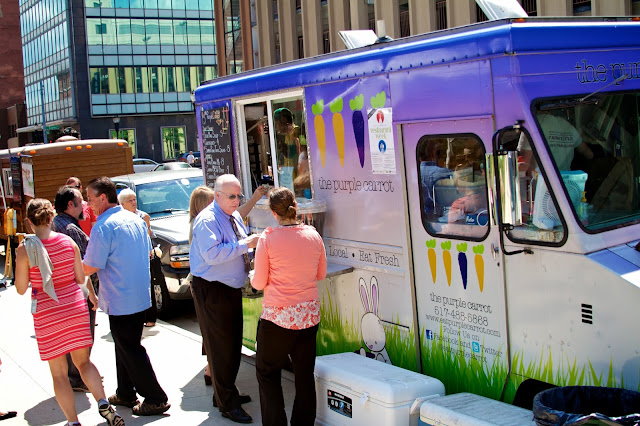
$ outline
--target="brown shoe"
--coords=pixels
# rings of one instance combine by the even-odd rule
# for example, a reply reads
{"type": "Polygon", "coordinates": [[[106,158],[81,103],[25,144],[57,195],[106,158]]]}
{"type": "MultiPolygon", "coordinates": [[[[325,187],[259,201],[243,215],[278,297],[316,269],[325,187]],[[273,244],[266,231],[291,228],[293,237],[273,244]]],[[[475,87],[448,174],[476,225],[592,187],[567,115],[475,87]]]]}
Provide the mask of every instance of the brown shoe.
{"type": "Polygon", "coordinates": [[[165,412],[169,409],[171,405],[169,403],[165,402],[158,404],[154,404],[146,402],[142,402],[133,407],[132,411],[134,415],[139,416],[144,416],[157,415],[161,414],[165,412]]]}
{"type": "Polygon", "coordinates": [[[108,397],[108,401],[111,405],[118,406],[124,406],[130,408],[132,408],[138,404],[140,402],[136,399],[128,401],[122,399],[116,394],[113,395],[108,397]]]}

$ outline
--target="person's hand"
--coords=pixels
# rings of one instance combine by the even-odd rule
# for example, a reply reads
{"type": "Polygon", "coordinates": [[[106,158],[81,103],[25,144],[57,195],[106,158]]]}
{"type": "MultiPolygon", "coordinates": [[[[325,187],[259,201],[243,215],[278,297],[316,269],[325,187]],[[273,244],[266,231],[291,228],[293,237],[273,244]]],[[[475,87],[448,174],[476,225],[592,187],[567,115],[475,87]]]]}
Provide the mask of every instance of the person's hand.
{"type": "Polygon", "coordinates": [[[256,199],[260,199],[261,198],[268,193],[269,189],[264,185],[261,185],[257,187],[252,196],[252,198],[256,199]]]}
{"type": "Polygon", "coordinates": [[[244,241],[247,245],[249,248],[253,248],[257,247],[257,244],[260,237],[260,234],[252,234],[245,238],[244,241]]]}
{"type": "MultiPolygon", "coordinates": [[[[89,292],[89,293],[88,297],[93,306],[92,309],[92,310],[97,311],[98,305],[98,299],[94,292],[89,292]]],[[[87,285],[92,285],[90,281],[87,285]]]]}

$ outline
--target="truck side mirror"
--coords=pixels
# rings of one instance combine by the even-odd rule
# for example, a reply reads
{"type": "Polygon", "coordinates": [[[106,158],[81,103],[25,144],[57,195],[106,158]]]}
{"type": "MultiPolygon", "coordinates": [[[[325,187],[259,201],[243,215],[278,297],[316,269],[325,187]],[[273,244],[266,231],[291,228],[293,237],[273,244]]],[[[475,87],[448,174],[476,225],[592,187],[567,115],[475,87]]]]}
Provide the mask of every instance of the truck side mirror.
{"type": "Polygon", "coordinates": [[[506,128],[499,131],[495,134],[493,139],[494,153],[492,156],[493,176],[495,180],[495,188],[497,195],[494,200],[497,204],[500,214],[502,225],[518,226],[522,224],[522,217],[518,165],[518,153],[517,149],[520,138],[523,133],[519,124],[515,126],[506,128]]]}

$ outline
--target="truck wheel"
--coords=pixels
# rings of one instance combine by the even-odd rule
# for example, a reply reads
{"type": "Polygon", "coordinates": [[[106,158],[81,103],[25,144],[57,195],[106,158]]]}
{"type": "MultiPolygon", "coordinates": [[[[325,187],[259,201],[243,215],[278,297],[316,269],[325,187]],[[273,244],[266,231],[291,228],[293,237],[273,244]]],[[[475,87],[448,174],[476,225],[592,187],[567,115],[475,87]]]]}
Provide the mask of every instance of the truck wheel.
{"type": "Polygon", "coordinates": [[[153,295],[155,298],[158,316],[163,319],[167,318],[171,304],[171,300],[168,291],[164,282],[164,280],[158,280],[158,283],[154,284],[153,291],[154,289],[153,295]]]}

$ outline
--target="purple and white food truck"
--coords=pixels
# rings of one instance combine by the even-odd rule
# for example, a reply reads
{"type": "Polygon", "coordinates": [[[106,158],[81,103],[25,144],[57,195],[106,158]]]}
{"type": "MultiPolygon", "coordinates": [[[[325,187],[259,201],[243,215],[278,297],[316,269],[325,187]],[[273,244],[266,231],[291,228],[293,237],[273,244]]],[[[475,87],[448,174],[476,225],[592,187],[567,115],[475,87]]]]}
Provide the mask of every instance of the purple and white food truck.
{"type": "MultiPolygon", "coordinates": [[[[525,18],[487,22],[304,59],[217,79],[196,89],[195,100],[205,180],[210,186],[221,173],[235,173],[249,195],[261,184],[290,187],[297,195],[302,219],[317,226],[324,237],[330,276],[319,284],[323,319],[318,336],[318,355],[353,352],[437,378],[445,384],[447,393],[468,392],[522,405],[538,391],[550,386],[589,385],[638,389],[640,385],[640,338],[636,328],[640,295],[640,22],[632,18],[562,20],[525,18]]],[[[253,346],[261,298],[245,298],[245,345],[253,346]]],[[[247,225],[256,232],[275,224],[263,199],[250,214],[247,225]]]]}

